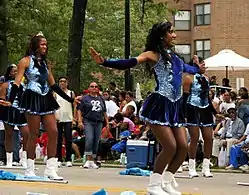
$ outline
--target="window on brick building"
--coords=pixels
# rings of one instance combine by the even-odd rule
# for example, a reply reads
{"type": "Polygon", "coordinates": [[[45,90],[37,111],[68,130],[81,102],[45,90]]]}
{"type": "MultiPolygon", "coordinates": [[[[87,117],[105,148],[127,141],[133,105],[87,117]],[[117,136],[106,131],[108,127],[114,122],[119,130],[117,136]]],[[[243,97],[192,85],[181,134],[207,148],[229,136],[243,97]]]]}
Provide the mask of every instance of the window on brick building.
{"type": "Polygon", "coordinates": [[[196,55],[197,55],[205,59],[209,57],[210,57],[210,40],[196,40],[195,43],[195,47],[196,55]]]}
{"type": "Polygon", "coordinates": [[[176,30],[190,30],[190,24],[191,16],[191,12],[189,11],[179,11],[179,13],[178,13],[174,16],[174,20],[175,24],[174,26],[176,30]]]}
{"type": "Polygon", "coordinates": [[[180,53],[180,56],[184,58],[185,62],[186,63],[190,62],[191,56],[191,46],[189,45],[175,45],[175,50],[179,55],[180,53]]]}
{"type": "Polygon", "coordinates": [[[208,4],[199,4],[195,5],[195,25],[209,25],[211,22],[211,17],[210,13],[211,15],[210,3],[208,4]]]}

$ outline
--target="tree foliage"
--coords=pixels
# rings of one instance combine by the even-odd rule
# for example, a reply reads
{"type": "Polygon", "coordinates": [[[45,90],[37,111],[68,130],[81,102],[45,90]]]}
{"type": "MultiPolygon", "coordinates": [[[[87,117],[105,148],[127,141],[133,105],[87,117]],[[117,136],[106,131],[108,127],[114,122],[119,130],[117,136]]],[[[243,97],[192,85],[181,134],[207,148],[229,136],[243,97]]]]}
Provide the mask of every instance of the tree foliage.
{"type": "MultiPolygon", "coordinates": [[[[11,62],[16,63],[24,55],[29,37],[35,33],[42,31],[47,38],[49,43],[49,60],[53,62],[53,68],[55,77],[66,75],[68,51],[69,23],[72,15],[73,5],[72,0],[9,0],[7,7],[7,23],[8,29],[7,34],[9,58],[11,62]]],[[[82,53],[81,70],[81,89],[84,89],[90,81],[95,80],[105,86],[109,81],[114,80],[119,86],[123,86],[124,76],[123,72],[106,69],[96,65],[91,59],[89,55],[88,48],[91,46],[95,47],[105,58],[124,58],[124,23],[125,19],[124,12],[124,0],[100,0],[96,1],[92,0],[88,2],[86,15],[85,19],[84,38],[82,53]]],[[[131,56],[136,56],[143,51],[146,39],[147,33],[154,23],[167,19],[170,11],[175,11],[168,9],[165,3],[156,4],[149,0],[131,0],[130,16],[131,20],[131,56]]],[[[132,71],[135,76],[135,82],[146,83],[150,78],[144,76],[145,74],[143,64],[132,71]]]]}

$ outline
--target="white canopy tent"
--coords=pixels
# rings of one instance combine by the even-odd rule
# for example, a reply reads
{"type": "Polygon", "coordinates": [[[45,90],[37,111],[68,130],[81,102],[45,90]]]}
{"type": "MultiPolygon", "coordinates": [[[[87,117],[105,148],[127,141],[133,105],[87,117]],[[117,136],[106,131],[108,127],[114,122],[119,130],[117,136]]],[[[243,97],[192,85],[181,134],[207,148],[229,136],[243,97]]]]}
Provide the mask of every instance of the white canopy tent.
{"type": "Polygon", "coordinates": [[[228,49],[226,49],[219,52],[219,53],[211,57],[206,59],[205,62],[208,71],[209,70],[224,70],[225,67],[226,71],[226,78],[228,74],[228,69],[230,69],[234,71],[237,70],[243,70],[248,69],[249,71],[249,59],[245,58],[246,57],[241,56],[233,51],[228,49]]]}

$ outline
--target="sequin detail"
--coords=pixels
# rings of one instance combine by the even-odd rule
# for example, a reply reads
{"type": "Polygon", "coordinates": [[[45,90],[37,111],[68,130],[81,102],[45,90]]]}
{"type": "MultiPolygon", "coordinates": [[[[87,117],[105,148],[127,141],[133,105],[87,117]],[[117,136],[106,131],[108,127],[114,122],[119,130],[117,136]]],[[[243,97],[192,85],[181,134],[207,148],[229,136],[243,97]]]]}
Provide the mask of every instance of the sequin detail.
{"type": "Polygon", "coordinates": [[[209,100],[208,102],[209,95],[209,91],[210,87],[209,86],[209,82],[206,77],[197,73],[197,74],[194,75],[193,83],[192,84],[190,94],[188,98],[187,103],[200,108],[205,108],[209,106],[209,100]]]}
{"type": "Polygon", "coordinates": [[[49,92],[49,88],[48,83],[47,81],[49,72],[48,71],[47,65],[44,62],[44,65],[42,65],[46,67],[40,67],[44,69],[44,71],[43,72],[39,71],[39,70],[34,64],[34,56],[30,56],[30,63],[28,68],[25,72],[25,75],[27,79],[27,86],[26,88],[31,90],[32,91],[44,96],[45,95],[49,92]]]}
{"type": "Polygon", "coordinates": [[[154,73],[157,84],[155,91],[155,92],[160,94],[163,96],[167,97],[170,101],[174,102],[179,100],[181,98],[182,94],[182,80],[183,66],[183,62],[174,54],[172,54],[172,62],[168,62],[168,64],[166,65],[161,55],[160,54],[159,60],[154,67],[154,73]]]}

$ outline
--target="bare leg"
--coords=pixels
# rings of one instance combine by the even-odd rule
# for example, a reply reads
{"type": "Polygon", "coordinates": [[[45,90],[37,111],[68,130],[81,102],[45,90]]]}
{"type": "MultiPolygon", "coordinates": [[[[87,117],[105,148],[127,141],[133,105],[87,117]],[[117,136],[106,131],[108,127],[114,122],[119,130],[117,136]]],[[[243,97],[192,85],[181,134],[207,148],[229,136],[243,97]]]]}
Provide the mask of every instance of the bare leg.
{"type": "Polygon", "coordinates": [[[202,134],[204,142],[204,158],[210,159],[212,151],[212,140],[213,132],[212,127],[203,127],[202,130],[202,134]]]}
{"type": "Polygon", "coordinates": [[[12,144],[12,140],[13,136],[14,126],[9,125],[5,123],[4,122],[5,132],[5,149],[7,153],[9,153],[13,152],[12,144]]]}
{"type": "Polygon", "coordinates": [[[167,171],[168,171],[174,174],[182,164],[184,161],[186,157],[188,148],[187,141],[187,135],[185,127],[179,127],[181,128],[176,128],[173,130],[174,136],[177,146],[176,152],[174,157],[167,167],[167,171]]]}
{"type": "Polygon", "coordinates": [[[77,159],[81,159],[82,158],[78,147],[77,144],[73,143],[72,144],[72,148],[74,151],[77,158],[77,159]]]}
{"type": "Polygon", "coordinates": [[[154,169],[154,173],[157,173],[162,174],[167,164],[171,163],[172,160],[175,155],[176,151],[176,142],[174,136],[170,127],[155,125],[151,125],[152,130],[158,141],[159,141],[163,148],[159,155],[157,157],[155,161],[154,169]]]}
{"type": "Polygon", "coordinates": [[[196,158],[197,146],[199,138],[199,127],[197,126],[198,127],[194,126],[190,126],[188,130],[190,135],[191,140],[188,148],[189,156],[190,159],[194,159],[196,158]]]}
{"type": "Polygon", "coordinates": [[[29,130],[28,126],[23,126],[18,128],[20,129],[23,139],[22,143],[23,141],[23,151],[27,151],[27,144],[29,137],[29,130]]]}
{"type": "Polygon", "coordinates": [[[38,138],[40,125],[41,117],[42,116],[36,115],[26,114],[26,118],[28,122],[29,133],[30,133],[28,138],[27,145],[27,151],[28,159],[35,159],[36,140],[38,138]]]}
{"type": "Polygon", "coordinates": [[[57,137],[58,133],[57,128],[56,119],[54,114],[48,114],[50,115],[46,115],[42,116],[42,121],[44,128],[44,129],[48,134],[48,148],[47,146],[48,159],[51,158],[56,157],[57,147],[57,137]]]}
{"type": "Polygon", "coordinates": [[[213,134],[212,127],[203,127],[202,129],[202,133],[204,141],[204,157],[203,161],[202,172],[205,177],[211,177],[213,176],[211,172],[210,174],[210,159],[212,151],[212,138],[213,134]]]}

